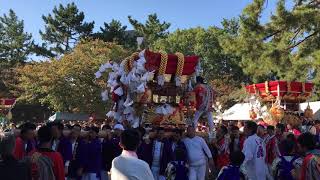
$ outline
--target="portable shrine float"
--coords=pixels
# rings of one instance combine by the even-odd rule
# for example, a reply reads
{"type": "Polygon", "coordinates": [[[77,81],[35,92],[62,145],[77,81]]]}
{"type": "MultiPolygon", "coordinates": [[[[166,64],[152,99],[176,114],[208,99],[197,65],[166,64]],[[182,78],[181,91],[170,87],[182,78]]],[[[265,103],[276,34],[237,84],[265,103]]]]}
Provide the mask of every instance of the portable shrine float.
{"type": "Polygon", "coordinates": [[[102,93],[102,99],[107,101],[110,96],[114,104],[112,110],[107,113],[107,116],[112,118],[119,122],[126,120],[130,122],[133,127],[137,127],[140,123],[150,123],[158,125],[175,125],[184,124],[186,119],[190,118],[194,109],[195,97],[191,90],[196,77],[201,71],[198,56],[185,56],[181,53],[169,54],[163,51],[159,52],[153,52],[146,49],[140,52],[134,53],[119,64],[111,61],[102,65],[96,73],[96,78],[106,77],[107,88],[102,93]],[[107,73],[107,77],[103,76],[107,73]]]}
{"type": "Polygon", "coordinates": [[[0,98],[0,122],[3,122],[4,120],[8,120],[12,119],[12,115],[11,110],[14,106],[16,101],[16,99],[12,98],[0,98]]]}
{"type": "MultiPolygon", "coordinates": [[[[246,90],[251,96],[250,100],[251,107],[250,114],[250,118],[254,120],[260,115],[260,117],[263,117],[264,121],[269,124],[274,125],[279,122],[281,122],[295,126],[301,124],[301,119],[299,116],[301,109],[299,109],[299,104],[307,101],[312,96],[314,84],[313,83],[303,82],[274,81],[267,81],[264,83],[254,84],[246,86],[246,90]]],[[[312,118],[313,114],[312,109],[308,105],[303,114],[305,118],[312,118]]]]}

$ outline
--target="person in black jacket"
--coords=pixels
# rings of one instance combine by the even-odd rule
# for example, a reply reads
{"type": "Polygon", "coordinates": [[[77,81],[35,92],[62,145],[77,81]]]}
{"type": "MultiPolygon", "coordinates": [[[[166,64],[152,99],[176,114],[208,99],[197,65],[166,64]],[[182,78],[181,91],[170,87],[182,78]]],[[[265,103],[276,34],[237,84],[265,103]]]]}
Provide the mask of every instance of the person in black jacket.
{"type": "Polygon", "coordinates": [[[1,179],[10,180],[31,180],[31,165],[26,162],[21,162],[15,159],[13,155],[14,150],[15,146],[15,137],[12,135],[8,135],[0,139],[0,154],[1,158],[0,165],[0,177],[1,179]]]}

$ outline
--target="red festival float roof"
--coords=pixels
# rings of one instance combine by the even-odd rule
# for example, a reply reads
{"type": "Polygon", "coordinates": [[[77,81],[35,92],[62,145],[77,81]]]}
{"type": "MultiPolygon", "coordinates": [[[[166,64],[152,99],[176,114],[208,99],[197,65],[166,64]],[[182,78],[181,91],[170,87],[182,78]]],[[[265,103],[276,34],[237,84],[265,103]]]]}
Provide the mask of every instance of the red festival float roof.
{"type": "Polygon", "coordinates": [[[11,98],[13,99],[0,99],[0,108],[11,108],[14,104],[16,100],[17,99],[11,98]]]}
{"type": "Polygon", "coordinates": [[[279,81],[265,81],[267,82],[263,83],[254,84],[246,86],[246,88],[247,92],[251,94],[255,94],[259,96],[265,101],[274,101],[277,97],[281,97],[281,99],[285,101],[296,102],[303,102],[307,100],[312,94],[314,85],[312,84],[314,83],[297,82],[279,81]]]}
{"type": "Polygon", "coordinates": [[[0,117],[1,115],[5,115],[5,116],[9,113],[11,108],[14,106],[16,99],[0,99],[0,117]]]}
{"type": "MultiPolygon", "coordinates": [[[[147,50],[145,50],[145,56],[146,60],[145,67],[149,72],[154,71],[157,73],[159,69],[161,60],[161,54],[147,50]]],[[[185,56],[184,59],[184,63],[183,68],[182,75],[189,75],[193,74],[196,70],[196,67],[199,60],[199,57],[197,56],[185,56]]],[[[175,74],[177,70],[178,58],[175,54],[168,54],[168,60],[166,68],[165,74],[175,74]]]]}

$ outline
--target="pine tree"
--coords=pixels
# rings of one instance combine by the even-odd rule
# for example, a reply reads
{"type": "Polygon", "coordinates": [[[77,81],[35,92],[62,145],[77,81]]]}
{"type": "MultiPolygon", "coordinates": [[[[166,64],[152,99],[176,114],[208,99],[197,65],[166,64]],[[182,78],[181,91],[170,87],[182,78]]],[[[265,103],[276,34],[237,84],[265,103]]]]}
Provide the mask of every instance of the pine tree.
{"type": "Polygon", "coordinates": [[[104,23],[104,27],[100,27],[100,32],[94,34],[94,37],[102,40],[106,42],[114,42],[127,48],[135,48],[135,32],[133,31],[129,31],[127,30],[127,26],[123,26],[120,21],[116,20],[113,19],[110,23],[104,23]]]}
{"type": "Polygon", "coordinates": [[[238,32],[238,36],[234,37],[226,38],[223,46],[226,51],[232,53],[236,53],[241,59],[241,66],[246,74],[253,78],[253,82],[263,82],[267,80],[275,80],[304,81],[311,80],[315,83],[317,87],[320,87],[320,74],[318,70],[320,60],[318,55],[320,51],[320,4],[319,0],[292,0],[293,7],[288,7],[285,0],[279,0],[275,10],[267,23],[262,23],[260,18],[266,5],[266,0],[255,0],[246,7],[240,17],[240,26],[238,32]]]}
{"type": "Polygon", "coordinates": [[[284,0],[279,0],[275,12],[271,16],[270,21],[266,23],[262,23],[260,18],[266,4],[266,0],[255,0],[245,8],[240,18],[240,24],[238,37],[226,39],[224,47],[228,52],[234,52],[241,57],[241,65],[246,73],[252,77],[255,82],[261,82],[267,80],[279,79],[292,81],[297,80],[306,81],[310,74],[310,68],[314,69],[314,64],[317,60],[313,57],[315,52],[320,51],[320,8],[318,0],[303,0],[293,1],[294,5],[292,8],[287,7],[284,0]]]}
{"type": "Polygon", "coordinates": [[[60,55],[67,52],[70,52],[76,43],[82,38],[88,37],[91,34],[94,27],[94,22],[89,23],[84,21],[85,16],[83,12],[79,12],[77,6],[73,3],[65,5],[67,6],[65,7],[61,4],[53,9],[52,14],[45,16],[43,15],[42,17],[45,23],[45,31],[40,31],[41,38],[46,42],[46,46],[48,46],[50,51],[56,55],[60,55]]]}
{"type": "Polygon", "coordinates": [[[17,83],[17,77],[14,68],[17,66],[24,64],[30,54],[32,54],[35,46],[34,42],[32,39],[32,35],[24,31],[24,21],[19,19],[15,13],[11,8],[8,14],[4,14],[0,19],[0,97],[11,97],[18,94],[16,94],[15,84],[17,83]]]}
{"type": "Polygon", "coordinates": [[[128,16],[129,21],[134,28],[136,32],[137,32],[139,36],[143,36],[144,38],[144,46],[147,47],[156,41],[156,40],[167,37],[168,33],[168,30],[170,26],[170,23],[168,23],[165,21],[164,21],[161,23],[157,16],[157,14],[152,14],[150,15],[149,15],[147,20],[144,24],[134,19],[130,16],[128,16]]]}
{"type": "Polygon", "coordinates": [[[10,8],[8,15],[4,14],[0,19],[0,66],[1,64],[3,69],[5,67],[3,66],[10,67],[14,66],[18,64],[24,63],[27,58],[27,56],[31,54],[33,49],[34,43],[32,39],[32,35],[24,31],[24,20],[19,20],[17,16],[14,11],[10,8]]]}
{"type": "Polygon", "coordinates": [[[126,32],[127,26],[122,26],[121,22],[113,19],[110,23],[104,23],[104,27],[100,27],[100,31],[102,31],[97,34],[99,37],[99,38],[107,42],[115,42],[122,45],[126,37],[126,32]]]}

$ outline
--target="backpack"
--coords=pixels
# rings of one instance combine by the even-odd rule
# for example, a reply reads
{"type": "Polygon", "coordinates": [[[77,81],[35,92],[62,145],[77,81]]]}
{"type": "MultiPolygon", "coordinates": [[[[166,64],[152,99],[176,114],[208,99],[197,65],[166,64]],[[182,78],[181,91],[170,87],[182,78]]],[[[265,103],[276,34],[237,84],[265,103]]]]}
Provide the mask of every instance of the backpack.
{"type": "Polygon", "coordinates": [[[174,167],[174,172],[172,172],[176,175],[175,176],[174,180],[188,180],[188,168],[186,167],[186,163],[182,161],[173,161],[171,162],[174,167]]]}
{"type": "Polygon", "coordinates": [[[320,156],[317,154],[310,153],[304,158],[302,166],[301,173],[300,175],[301,179],[318,179],[319,176],[320,178],[320,156]]]}
{"type": "Polygon", "coordinates": [[[240,171],[240,167],[239,166],[227,165],[229,166],[224,166],[220,171],[218,175],[217,180],[240,180],[245,179],[245,178],[244,174],[240,171]]]}
{"type": "Polygon", "coordinates": [[[291,161],[287,161],[283,156],[280,156],[281,161],[278,163],[277,167],[277,171],[276,175],[275,180],[294,180],[291,173],[292,170],[295,169],[294,164],[293,164],[295,160],[299,158],[298,156],[293,157],[291,161]]]}
{"type": "Polygon", "coordinates": [[[33,179],[42,180],[55,180],[55,177],[53,169],[53,163],[51,159],[41,154],[42,153],[35,152],[27,160],[28,161],[32,164],[32,177],[33,179]]]}

